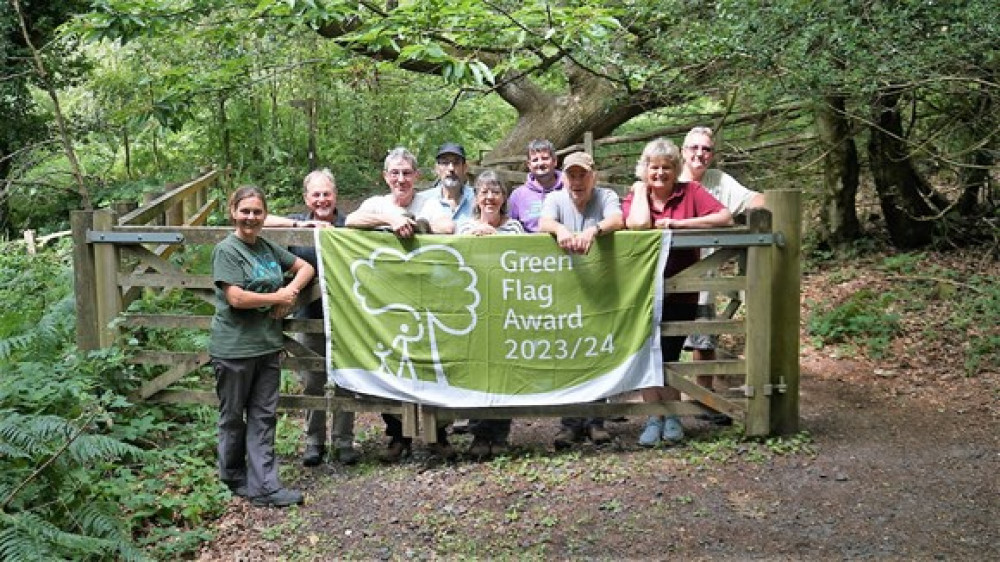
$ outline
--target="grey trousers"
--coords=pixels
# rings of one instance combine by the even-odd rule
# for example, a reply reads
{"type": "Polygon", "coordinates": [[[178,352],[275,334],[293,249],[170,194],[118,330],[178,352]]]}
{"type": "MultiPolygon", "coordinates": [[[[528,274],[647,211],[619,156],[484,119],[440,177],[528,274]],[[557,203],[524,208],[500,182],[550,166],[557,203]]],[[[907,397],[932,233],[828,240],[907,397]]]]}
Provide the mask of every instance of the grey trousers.
{"type": "MultiPolygon", "coordinates": [[[[307,410],[305,414],[305,438],[307,446],[325,446],[327,437],[327,415],[326,410],[307,410]]],[[[334,448],[343,448],[353,446],[355,413],[350,411],[342,411],[337,415],[332,428],[331,442],[334,448]]],[[[303,394],[313,396],[325,396],[328,374],[324,371],[298,371],[297,374],[303,386],[303,394]]],[[[326,340],[324,334],[308,333],[300,333],[295,336],[298,341],[311,350],[321,355],[325,355],[326,340]]]]}
{"type": "Polygon", "coordinates": [[[220,402],[218,428],[218,462],[220,478],[226,483],[233,486],[245,483],[250,497],[269,494],[281,488],[274,448],[276,421],[276,409],[279,397],[280,375],[279,352],[262,356],[237,359],[212,358],[216,381],[216,391],[220,402]]]}

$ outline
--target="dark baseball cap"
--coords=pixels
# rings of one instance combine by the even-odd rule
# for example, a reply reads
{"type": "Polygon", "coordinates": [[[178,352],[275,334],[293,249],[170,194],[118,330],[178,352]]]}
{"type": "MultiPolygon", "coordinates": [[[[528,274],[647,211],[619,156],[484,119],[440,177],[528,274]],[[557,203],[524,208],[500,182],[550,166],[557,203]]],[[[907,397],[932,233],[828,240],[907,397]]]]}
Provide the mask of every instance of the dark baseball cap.
{"type": "Polygon", "coordinates": [[[466,158],[464,148],[462,145],[455,143],[451,143],[449,142],[442,145],[438,151],[436,157],[439,158],[443,155],[448,154],[454,154],[460,156],[464,161],[466,158]]]}

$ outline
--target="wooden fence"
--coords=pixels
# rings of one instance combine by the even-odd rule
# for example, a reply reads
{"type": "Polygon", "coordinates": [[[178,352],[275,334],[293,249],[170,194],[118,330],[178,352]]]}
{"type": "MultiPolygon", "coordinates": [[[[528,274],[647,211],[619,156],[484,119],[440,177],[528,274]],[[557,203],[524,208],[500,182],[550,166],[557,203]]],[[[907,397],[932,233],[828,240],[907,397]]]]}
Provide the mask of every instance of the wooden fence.
{"type": "MultiPolygon", "coordinates": [[[[666,413],[692,415],[717,409],[743,422],[747,435],[757,436],[798,431],[800,193],[782,190],[766,192],[768,210],[753,210],[745,227],[674,232],[672,247],[718,248],[713,255],[666,281],[667,291],[700,291],[745,294],[745,301],[732,300],[721,318],[713,321],[668,322],[661,325],[664,335],[699,333],[732,334],[739,345],[715,361],[665,363],[665,379],[690,399],[679,403],[653,404],[625,401],[549,406],[478,408],[439,408],[331,392],[326,396],[282,395],[278,407],[291,408],[388,412],[402,414],[405,433],[434,442],[437,421],[470,418],[649,415],[666,413]],[[695,376],[712,374],[737,378],[739,382],[724,392],[711,392],[694,383],[695,376]],[[739,260],[746,268],[732,266],[739,260]]],[[[210,330],[211,314],[147,313],[129,308],[144,291],[185,291],[206,302],[214,302],[211,274],[193,271],[188,248],[215,244],[231,232],[231,227],[204,227],[219,201],[209,195],[219,175],[211,171],[156,198],[136,210],[77,211],[72,214],[79,348],[94,349],[115,345],[124,330],[210,330]]],[[[180,351],[142,346],[131,360],[149,367],[156,375],[144,382],[134,396],[137,400],[216,404],[206,351],[180,351]]],[[[287,369],[325,370],[325,359],[302,346],[287,334],[324,332],[323,320],[285,320],[287,369]]],[[[314,243],[311,229],[269,228],[265,236],[280,245],[310,246],[314,243]]],[[[302,295],[309,301],[321,297],[316,283],[302,295]]]]}

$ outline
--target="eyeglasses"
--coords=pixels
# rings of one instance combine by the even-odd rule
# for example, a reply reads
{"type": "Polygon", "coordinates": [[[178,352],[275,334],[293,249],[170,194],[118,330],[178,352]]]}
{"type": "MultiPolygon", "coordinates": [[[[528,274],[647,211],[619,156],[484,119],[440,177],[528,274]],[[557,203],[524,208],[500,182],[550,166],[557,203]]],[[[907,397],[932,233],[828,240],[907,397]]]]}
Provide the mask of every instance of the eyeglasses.
{"type": "Polygon", "coordinates": [[[684,147],[691,151],[696,153],[700,150],[707,153],[712,153],[714,150],[714,148],[710,146],[700,145],[689,145],[684,147]]]}
{"type": "Polygon", "coordinates": [[[437,165],[444,167],[449,165],[457,167],[463,164],[464,160],[457,158],[443,158],[436,161],[437,165]]]}
{"type": "Polygon", "coordinates": [[[410,177],[415,174],[415,170],[389,170],[385,173],[391,177],[410,177]]]}

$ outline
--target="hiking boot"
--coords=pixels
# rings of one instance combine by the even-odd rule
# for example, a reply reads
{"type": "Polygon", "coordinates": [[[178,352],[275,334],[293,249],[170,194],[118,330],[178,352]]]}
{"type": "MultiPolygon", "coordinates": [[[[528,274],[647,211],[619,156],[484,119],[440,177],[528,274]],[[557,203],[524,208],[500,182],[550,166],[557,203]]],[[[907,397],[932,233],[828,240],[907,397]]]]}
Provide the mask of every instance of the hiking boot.
{"type": "Polygon", "coordinates": [[[491,445],[488,439],[477,436],[473,440],[467,451],[468,455],[476,459],[482,459],[491,455],[491,445]]]}
{"type": "Polygon", "coordinates": [[[684,438],[684,431],[679,419],[675,416],[670,416],[663,421],[662,440],[669,445],[674,445],[680,443],[684,438]]]}
{"type": "Polygon", "coordinates": [[[571,447],[576,442],[581,440],[582,436],[581,431],[575,428],[564,427],[559,431],[554,440],[554,445],[557,450],[565,449],[571,447]]]}
{"type": "Polygon", "coordinates": [[[299,491],[282,488],[272,493],[252,498],[251,503],[256,506],[265,507],[284,507],[302,504],[304,500],[303,494],[299,491]]]}
{"type": "Polygon", "coordinates": [[[411,442],[408,440],[398,440],[394,439],[388,444],[388,448],[379,453],[379,460],[385,463],[395,463],[399,461],[403,458],[411,454],[411,442]]]}
{"type": "Polygon", "coordinates": [[[590,439],[594,444],[599,445],[605,444],[611,442],[612,439],[610,434],[603,426],[595,425],[588,426],[588,435],[590,439]]]}
{"type": "Polygon", "coordinates": [[[345,446],[336,448],[336,460],[342,464],[349,466],[357,464],[361,458],[361,454],[352,446],[345,446]]]}
{"type": "Polygon", "coordinates": [[[307,445],[302,458],[302,464],[306,467],[314,467],[320,465],[323,461],[325,454],[325,447],[322,445],[307,445]]]}
{"type": "Polygon", "coordinates": [[[639,437],[638,444],[643,447],[653,447],[660,442],[664,423],[660,417],[653,416],[648,419],[644,428],[639,437]]]}
{"type": "Polygon", "coordinates": [[[457,456],[456,452],[446,440],[440,440],[436,443],[432,443],[428,445],[428,449],[431,454],[446,461],[454,460],[457,456]]]}

